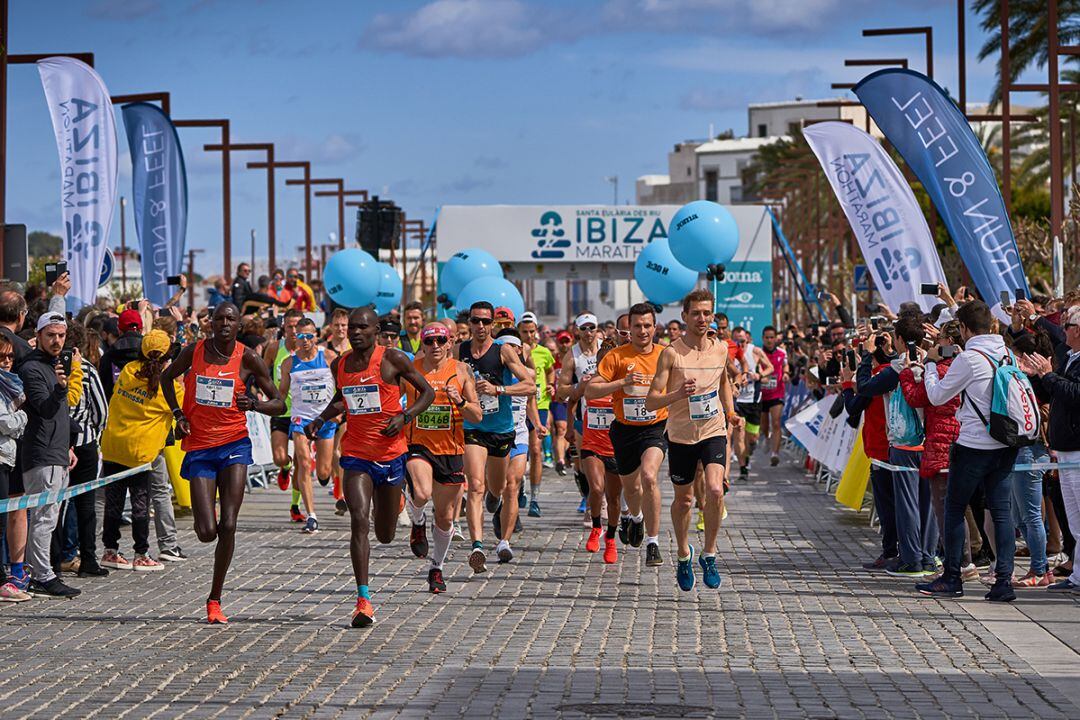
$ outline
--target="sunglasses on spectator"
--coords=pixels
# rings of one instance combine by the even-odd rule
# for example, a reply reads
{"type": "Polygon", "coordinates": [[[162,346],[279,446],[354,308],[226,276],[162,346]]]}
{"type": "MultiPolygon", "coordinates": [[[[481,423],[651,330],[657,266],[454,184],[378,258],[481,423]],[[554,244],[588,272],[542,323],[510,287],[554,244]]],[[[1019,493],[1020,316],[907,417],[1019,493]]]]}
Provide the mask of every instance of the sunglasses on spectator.
{"type": "Polygon", "coordinates": [[[439,345],[440,346],[444,345],[448,342],[448,338],[440,336],[436,336],[423,339],[423,344],[427,346],[439,345]]]}
{"type": "Polygon", "coordinates": [[[493,322],[492,318],[485,318],[473,316],[474,317],[470,317],[470,323],[474,324],[485,325],[489,325],[493,322]]]}
{"type": "Polygon", "coordinates": [[[299,333],[296,335],[296,339],[301,340],[310,340],[315,338],[315,335],[311,333],[299,333]]]}

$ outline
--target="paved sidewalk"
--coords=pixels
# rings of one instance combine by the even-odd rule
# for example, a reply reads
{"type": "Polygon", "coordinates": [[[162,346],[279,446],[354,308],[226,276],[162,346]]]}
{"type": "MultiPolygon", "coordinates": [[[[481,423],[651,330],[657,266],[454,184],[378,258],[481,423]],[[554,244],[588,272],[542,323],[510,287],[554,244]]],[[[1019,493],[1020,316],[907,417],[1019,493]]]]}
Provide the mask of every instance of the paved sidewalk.
{"type": "Polygon", "coordinates": [[[211,628],[202,623],[212,550],[198,544],[185,518],[180,542],[193,559],[159,573],[115,573],[105,580],[71,580],[85,591],[76,601],[39,600],[0,608],[0,704],[5,718],[342,717],[654,718],[862,718],[968,716],[1075,718],[1080,711],[1062,692],[1080,696],[1080,660],[1075,643],[1080,625],[1080,596],[1053,598],[1029,590],[1011,607],[992,606],[981,600],[981,586],[960,602],[921,599],[911,592],[911,582],[870,575],[854,568],[875,554],[876,536],[862,516],[841,508],[791,466],[765,470],[732,491],[721,543],[722,590],[679,591],[675,585],[669,515],[664,511],[663,568],[645,568],[642,550],[626,552],[615,567],[585,553],[573,482],[551,476],[544,488],[542,521],[525,518],[516,561],[479,579],[465,566],[468,544],[456,543],[446,570],[449,593],[435,597],[426,592],[426,562],[411,557],[404,527],[393,545],[373,548],[375,626],[365,631],[347,627],[354,599],[345,518],[335,517],[325,492],[317,492],[322,532],[309,538],[287,521],[287,495],[274,488],[249,494],[240,517],[237,552],[223,601],[231,625],[211,628]]]}

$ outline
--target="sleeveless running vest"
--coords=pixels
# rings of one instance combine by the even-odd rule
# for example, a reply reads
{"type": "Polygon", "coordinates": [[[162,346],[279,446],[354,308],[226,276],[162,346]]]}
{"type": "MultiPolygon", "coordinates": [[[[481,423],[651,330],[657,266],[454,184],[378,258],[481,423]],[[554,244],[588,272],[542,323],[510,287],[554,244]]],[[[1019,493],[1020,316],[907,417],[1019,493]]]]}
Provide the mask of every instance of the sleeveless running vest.
{"type": "MultiPolygon", "coordinates": [[[[574,365],[574,374],[573,379],[574,383],[579,383],[587,376],[596,374],[597,366],[597,351],[592,354],[587,354],[581,349],[579,344],[575,343],[572,347],[572,354],[574,365]]],[[[579,401],[579,412],[583,418],[586,408],[584,397],[579,401]]]]}
{"type": "Polygon", "coordinates": [[[694,444],[704,439],[727,435],[727,420],[724,408],[720,405],[719,386],[726,370],[727,358],[727,344],[723,341],[712,340],[704,351],[688,346],[681,337],[669,345],[674,357],[668,380],[668,392],[681,388],[686,380],[691,379],[696,381],[695,395],[677,401],[668,406],[668,419],[666,429],[669,440],[681,444],[694,444]]]}
{"type": "MultiPolygon", "coordinates": [[[[503,365],[500,355],[502,345],[495,341],[480,358],[473,357],[471,350],[472,340],[467,340],[462,343],[459,349],[459,359],[468,365],[476,378],[484,379],[493,384],[505,386],[510,384],[510,378],[514,376],[503,365]]],[[[511,398],[505,395],[497,396],[479,394],[479,401],[484,415],[480,423],[465,422],[465,429],[478,430],[494,433],[513,433],[514,425],[511,398]]]]}
{"type": "MultiPolygon", "coordinates": [[[[429,383],[435,392],[435,397],[431,405],[410,424],[407,431],[409,444],[422,445],[436,455],[460,455],[464,453],[464,438],[463,419],[458,408],[446,395],[447,384],[455,385],[460,393],[461,389],[457,376],[457,362],[451,359],[441,370],[424,371],[422,358],[417,358],[413,364],[429,383]]],[[[405,389],[410,402],[414,402],[420,393],[408,383],[405,389]]]]}
{"type": "Polygon", "coordinates": [[[398,385],[384,382],[382,378],[381,364],[386,348],[382,346],[374,346],[368,366],[356,372],[347,371],[347,360],[354,351],[347,353],[341,357],[338,363],[336,380],[346,406],[347,423],[341,446],[343,455],[376,462],[387,462],[405,453],[407,449],[404,431],[393,437],[386,437],[381,432],[392,417],[403,413],[401,402],[402,391],[398,385]]]}
{"type": "Polygon", "coordinates": [[[240,375],[245,346],[237,342],[234,351],[225,365],[210,364],[205,359],[206,340],[199,340],[193,354],[191,367],[185,375],[183,411],[191,426],[192,434],[182,440],[182,449],[186,452],[222,446],[248,437],[246,414],[236,407],[236,397],[246,391],[246,387],[240,375]]]}
{"type": "MultiPolygon", "coordinates": [[[[514,420],[515,445],[528,444],[528,428],[526,423],[527,417],[527,405],[529,396],[512,396],[511,399],[513,422],[514,420]]],[[[520,381],[514,376],[510,385],[516,384],[520,381]]]]}
{"type": "Polygon", "coordinates": [[[773,366],[774,372],[762,381],[761,388],[761,401],[768,401],[785,398],[785,385],[783,381],[784,367],[787,361],[786,352],[783,348],[777,347],[770,351],[766,351],[765,355],[773,366]]]}
{"type": "Polygon", "coordinates": [[[335,390],[334,378],[323,349],[319,348],[314,358],[307,361],[301,360],[298,354],[293,355],[290,376],[291,416],[306,420],[312,420],[320,415],[333,398],[335,390]]]}
{"type": "Polygon", "coordinates": [[[609,434],[609,429],[614,417],[613,399],[610,395],[601,398],[587,399],[583,427],[582,449],[591,451],[605,457],[613,457],[614,453],[609,434]]]}
{"type": "MultiPolygon", "coordinates": [[[[735,400],[740,403],[751,404],[758,402],[760,398],[760,381],[746,381],[735,400]]],[[[739,362],[740,368],[744,373],[758,373],[757,360],[755,353],[755,346],[751,343],[747,343],[743,348],[742,358],[739,362]]]]}

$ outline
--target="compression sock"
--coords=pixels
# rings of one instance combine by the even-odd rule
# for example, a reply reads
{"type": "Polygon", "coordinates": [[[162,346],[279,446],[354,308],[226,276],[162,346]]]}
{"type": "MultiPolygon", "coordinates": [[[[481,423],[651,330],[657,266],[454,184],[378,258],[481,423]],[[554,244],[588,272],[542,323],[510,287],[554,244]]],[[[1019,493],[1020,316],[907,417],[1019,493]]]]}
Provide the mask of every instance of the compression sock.
{"type": "Polygon", "coordinates": [[[478,549],[482,549],[483,543],[482,545],[482,541],[477,540],[472,542],[472,549],[474,550],[478,549]]]}
{"type": "Polygon", "coordinates": [[[606,539],[610,540],[615,538],[618,527],[612,525],[608,525],[605,534],[606,539]]]}
{"type": "Polygon", "coordinates": [[[10,566],[10,570],[11,576],[16,577],[20,579],[24,577],[26,573],[23,562],[13,562],[10,566]]]}
{"type": "Polygon", "coordinates": [[[413,503],[412,493],[405,493],[405,503],[407,513],[413,525],[422,525],[426,524],[426,517],[425,508],[418,507],[413,503]]]}
{"type": "Polygon", "coordinates": [[[601,516],[592,516],[591,521],[592,519],[592,528],[602,528],[601,520],[601,516]]]}
{"type": "Polygon", "coordinates": [[[646,541],[646,545],[651,544],[658,545],[658,536],[647,536],[646,541]]]}
{"type": "Polygon", "coordinates": [[[545,456],[550,458],[553,453],[552,443],[552,439],[551,435],[545,435],[543,440],[542,445],[543,452],[545,456]]]}
{"type": "Polygon", "coordinates": [[[363,598],[369,600],[371,599],[368,585],[357,585],[358,598],[363,598]]]}
{"type": "Polygon", "coordinates": [[[301,495],[300,491],[294,488],[292,491],[292,506],[298,506],[301,500],[301,495]]]}
{"type": "Polygon", "coordinates": [[[530,500],[535,501],[537,500],[540,490],[540,484],[530,483],[530,500]]]}
{"type": "Polygon", "coordinates": [[[453,535],[453,528],[446,530],[442,530],[436,525],[433,526],[433,550],[431,556],[431,567],[437,569],[441,569],[446,558],[453,535]]]}

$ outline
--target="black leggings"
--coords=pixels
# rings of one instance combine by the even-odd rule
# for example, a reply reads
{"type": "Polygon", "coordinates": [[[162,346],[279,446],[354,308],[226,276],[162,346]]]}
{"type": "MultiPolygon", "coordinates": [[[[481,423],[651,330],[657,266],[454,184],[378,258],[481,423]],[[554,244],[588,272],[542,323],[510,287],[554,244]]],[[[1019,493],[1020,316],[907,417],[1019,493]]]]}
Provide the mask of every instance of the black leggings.
{"type": "Polygon", "coordinates": [[[1059,480],[1056,473],[1046,473],[1043,480],[1044,495],[1050,500],[1060,528],[1062,533],[1063,543],[1063,549],[1071,561],[1075,560],[1076,541],[1070,529],[1059,480]]]}
{"type": "MultiPolygon", "coordinates": [[[[126,495],[130,492],[131,508],[131,530],[135,554],[145,555],[149,549],[149,500],[150,470],[143,471],[106,485],[105,511],[103,525],[103,544],[106,549],[119,550],[121,518],[126,495]]],[[[110,462],[104,462],[102,469],[103,475],[111,475],[130,469],[125,466],[110,462]]]]}

